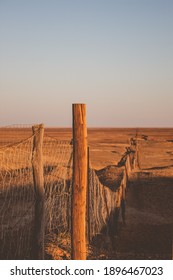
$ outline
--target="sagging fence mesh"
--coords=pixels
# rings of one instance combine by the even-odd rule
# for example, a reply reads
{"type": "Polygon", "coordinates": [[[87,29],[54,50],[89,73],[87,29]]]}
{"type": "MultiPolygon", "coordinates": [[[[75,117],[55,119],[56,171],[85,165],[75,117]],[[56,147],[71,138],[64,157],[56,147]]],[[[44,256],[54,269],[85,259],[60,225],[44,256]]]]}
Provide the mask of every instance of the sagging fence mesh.
{"type": "MultiPolygon", "coordinates": [[[[28,127],[25,131],[21,128],[9,128],[8,126],[7,130],[2,129],[1,134],[0,159],[0,259],[32,259],[33,255],[32,251],[34,234],[33,225],[34,227],[36,195],[33,180],[33,167],[32,163],[33,153],[34,134],[32,134],[32,129],[28,127]],[[19,142],[15,143],[15,137],[19,142]],[[11,139],[12,144],[8,144],[11,139]],[[26,135],[31,137],[25,138],[26,135]]],[[[69,141],[61,141],[45,133],[43,144],[43,166],[45,199],[45,236],[57,236],[63,233],[70,233],[71,229],[71,206],[72,184],[72,143],[69,141]]],[[[124,154],[123,161],[117,169],[116,189],[112,189],[104,185],[100,180],[96,172],[90,164],[88,181],[89,187],[87,221],[88,240],[91,241],[93,237],[106,229],[116,231],[117,224],[119,213],[125,199],[126,188],[128,175],[132,168],[131,157],[132,153],[128,151],[124,154]],[[115,228],[112,229],[113,224],[115,228]]]]}
{"type": "Polygon", "coordinates": [[[111,188],[102,184],[99,179],[99,178],[94,169],[90,168],[89,173],[89,238],[91,241],[93,237],[105,231],[111,231],[112,234],[116,234],[118,219],[122,201],[125,200],[126,191],[127,183],[127,177],[126,168],[117,168],[116,172],[117,174],[114,188],[111,188]]]}

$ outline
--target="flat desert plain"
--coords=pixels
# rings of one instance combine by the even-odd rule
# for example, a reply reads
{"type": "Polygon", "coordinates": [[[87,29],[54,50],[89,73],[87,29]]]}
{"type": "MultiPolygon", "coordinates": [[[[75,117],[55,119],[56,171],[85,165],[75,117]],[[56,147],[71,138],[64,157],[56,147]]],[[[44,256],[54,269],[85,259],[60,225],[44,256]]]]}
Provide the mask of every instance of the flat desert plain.
{"type": "MultiPolygon", "coordinates": [[[[90,128],[88,131],[88,145],[90,149],[90,166],[96,170],[104,170],[105,182],[108,177],[114,180],[114,175],[111,168],[116,165],[124,153],[126,148],[129,144],[129,139],[135,137],[137,133],[139,151],[138,158],[140,167],[133,171],[129,177],[129,181],[126,196],[126,221],[125,225],[119,220],[119,231],[118,236],[114,237],[113,242],[109,242],[109,236],[101,235],[93,241],[90,258],[117,259],[171,259],[173,256],[172,248],[173,244],[173,129],[169,128],[113,128],[90,128]]],[[[56,136],[60,139],[72,139],[71,130],[65,129],[48,129],[47,133],[52,136],[56,136]]]]}

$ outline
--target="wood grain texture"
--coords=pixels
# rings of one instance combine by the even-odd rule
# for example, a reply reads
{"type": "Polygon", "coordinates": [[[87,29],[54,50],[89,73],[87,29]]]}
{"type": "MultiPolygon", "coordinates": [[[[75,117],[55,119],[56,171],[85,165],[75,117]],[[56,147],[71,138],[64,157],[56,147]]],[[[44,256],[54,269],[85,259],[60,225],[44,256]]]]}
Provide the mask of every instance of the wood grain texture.
{"type": "Polygon", "coordinates": [[[86,205],[87,183],[87,138],[86,115],[86,108],[85,104],[73,104],[73,178],[72,201],[72,238],[71,242],[72,246],[72,260],[86,260],[86,205]]]}

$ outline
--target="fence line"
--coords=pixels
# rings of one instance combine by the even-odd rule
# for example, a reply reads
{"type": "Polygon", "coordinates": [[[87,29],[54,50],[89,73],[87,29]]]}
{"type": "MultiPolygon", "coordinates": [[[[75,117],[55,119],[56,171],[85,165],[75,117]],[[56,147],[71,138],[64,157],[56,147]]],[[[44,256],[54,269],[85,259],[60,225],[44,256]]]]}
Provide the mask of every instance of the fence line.
{"type": "MultiPolygon", "coordinates": [[[[121,210],[123,223],[125,223],[125,206],[126,192],[128,181],[128,177],[133,169],[132,164],[133,166],[133,158],[129,152],[128,148],[126,152],[122,157],[115,170],[116,180],[118,186],[114,189],[107,187],[101,183],[94,169],[93,170],[90,163],[89,172],[89,213],[90,217],[89,222],[89,240],[92,240],[92,238],[103,231],[110,231],[114,234],[117,234],[118,228],[118,223],[120,210],[121,210]]],[[[132,155],[134,155],[133,151],[132,155]]]]}
{"type": "MultiPolygon", "coordinates": [[[[36,197],[33,181],[32,159],[33,155],[33,143],[36,132],[28,138],[22,141],[8,145],[1,146],[0,151],[0,259],[33,259],[33,254],[32,250],[33,245],[35,213],[36,197]]],[[[70,230],[70,208],[71,186],[72,182],[71,178],[72,174],[72,146],[70,145],[70,141],[60,141],[54,138],[45,135],[43,146],[44,183],[45,193],[45,232],[46,236],[70,230]]],[[[16,131],[12,131],[16,135],[16,131]]]]}
{"type": "MultiPolygon", "coordinates": [[[[20,142],[14,143],[13,140],[11,145],[1,146],[0,151],[0,199],[1,203],[0,210],[0,229],[1,235],[0,237],[1,259],[31,259],[32,251],[33,230],[35,218],[34,210],[36,201],[36,197],[34,189],[32,164],[33,148],[33,143],[36,132],[20,142]]],[[[72,141],[61,141],[45,133],[43,143],[43,166],[44,178],[45,200],[45,236],[52,236],[63,233],[69,233],[71,230],[71,207],[72,185],[72,141]]],[[[99,177],[90,164],[89,171],[89,212],[90,217],[89,222],[90,241],[95,236],[104,230],[117,230],[119,213],[121,208],[123,222],[125,219],[125,215],[124,202],[126,198],[126,189],[129,175],[134,166],[134,153],[128,148],[122,158],[120,166],[117,166],[117,189],[114,191],[105,186],[100,182],[99,177]]],[[[27,135],[31,129],[27,128],[27,135]]],[[[13,134],[18,134],[14,129],[13,134]]]]}

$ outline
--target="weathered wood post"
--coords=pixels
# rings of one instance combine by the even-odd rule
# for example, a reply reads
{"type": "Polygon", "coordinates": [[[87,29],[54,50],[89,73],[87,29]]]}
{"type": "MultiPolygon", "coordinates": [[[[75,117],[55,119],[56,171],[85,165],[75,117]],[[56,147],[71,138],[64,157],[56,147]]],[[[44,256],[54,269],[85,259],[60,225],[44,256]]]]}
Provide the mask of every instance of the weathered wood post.
{"type": "Polygon", "coordinates": [[[44,126],[43,124],[39,125],[36,125],[32,127],[33,132],[34,136],[33,147],[32,159],[33,175],[34,184],[35,196],[36,201],[35,202],[35,218],[34,222],[33,239],[33,259],[43,260],[44,258],[44,225],[45,221],[44,217],[45,213],[44,208],[44,187],[43,166],[43,157],[42,148],[43,144],[44,126]]]}
{"type": "Polygon", "coordinates": [[[72,232],[71,236],[72,258],[74,260],[86,260],[86,207],[87,185],[87,138],[86,115],[86,104],[73,104],[73,176],[72,199],[72,232]]]}

